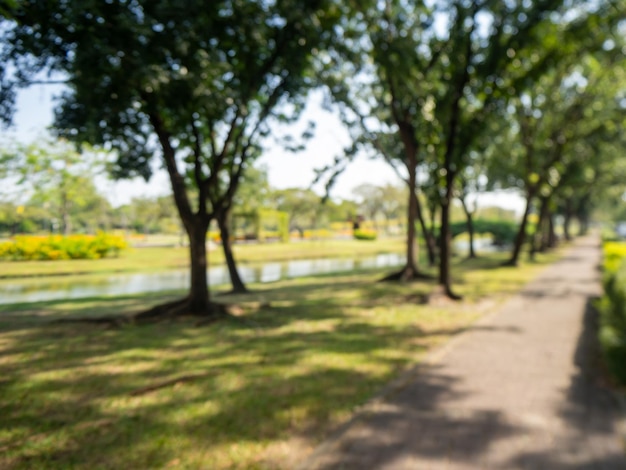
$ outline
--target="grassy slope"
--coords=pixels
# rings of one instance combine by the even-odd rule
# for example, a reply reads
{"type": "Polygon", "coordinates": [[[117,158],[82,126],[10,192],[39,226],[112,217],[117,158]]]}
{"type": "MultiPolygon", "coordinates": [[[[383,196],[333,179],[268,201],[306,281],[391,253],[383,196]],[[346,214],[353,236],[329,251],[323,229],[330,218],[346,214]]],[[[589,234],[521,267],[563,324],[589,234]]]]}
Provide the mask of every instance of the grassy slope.
{"type": "MultiPolygon", "coordinates": [[[[151,271],[186,267],[189,263],[188,249],[183,247],[147,247],[126,250],[119,258],[110,258],[98,260],[46,261],[32,261],[22,262],[0,261],[0,278],[24,277],[52,275],[87,274],[140,271],[151,271]]],[[[404,241],[398,239],[369,242],[350,240],[333,240],[280,244],[243,244],[234,246],[235,256],[238,262],[246,263],[266,261],[277,261],[321,257],[338,257],[374,255],[379,253],[400,252],[404,251],[404,241]]],[[[221,247],[218,246],[209,253],[209,263],[213,265],[225,264],[221,247]]]]}
{"type": "Polygon", "coordinates": [[[373,282],[381,273],[318,277],[254,286],[258,290],[250,297],[224,299],[249,302],[240,317],[197,328],[191,319],[115,330],[86,324],[49,324],[49,320],[68,316],[129,312],[170,297],[166,295],[60,301],[0,307],[0,469],[53,468],[182,468],[245,469],[292,468],[316,443],[401,370],[418,361],[423,354],[469,326],[483,313],[485,295],[497,300],[518,289],[541,269],[541,263],[516,269],[496,267],[503,258],[492,258],[462,263],[455,268],[457,289],[468,297],[463,304],[419,305],[418,301],[433,289],[431,284],[394,285],[373,282]],[[255,309],[253,305],[269,301],[272,306],[255,309]],[[150,391],[146,387],[166,385],[150,391]]]}

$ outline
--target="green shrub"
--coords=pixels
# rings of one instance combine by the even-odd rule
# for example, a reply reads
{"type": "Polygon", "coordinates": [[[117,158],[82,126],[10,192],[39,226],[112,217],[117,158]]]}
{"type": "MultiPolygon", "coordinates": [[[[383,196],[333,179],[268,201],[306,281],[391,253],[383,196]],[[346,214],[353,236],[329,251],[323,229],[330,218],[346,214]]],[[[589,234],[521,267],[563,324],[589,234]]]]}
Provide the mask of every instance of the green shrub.
{"type": "Polygon", "coordinates": [[[358,229],[353,231],[353,235],[355,239],[359,240],[363,240],[370,241],[376,240],[377,236],[376,232],[372,230],[360,229],[358,229]]]}
{"type": "MultiPolygon", "coordinates": [[[[473,224],[475,235],[488,234],[492,235],[494,244],[499,245],[506,245],[514,243],[518,228],[515,222],[504,220],[476,219],[473,224]]],[[[458,221],[450,224],[450,229],[453,237],[461,234],[467,232],[467,225],[466,221],[458,221]]]]}
{"type": "Polygon", "coordinates": [[[626,243],[609,242],[604,244],[604,278],[603,282],[605,294],[598,303],[598,308],[600,315],[599,339],[605,361],[610,372],[621,384],[626,384],[626,243]]]}

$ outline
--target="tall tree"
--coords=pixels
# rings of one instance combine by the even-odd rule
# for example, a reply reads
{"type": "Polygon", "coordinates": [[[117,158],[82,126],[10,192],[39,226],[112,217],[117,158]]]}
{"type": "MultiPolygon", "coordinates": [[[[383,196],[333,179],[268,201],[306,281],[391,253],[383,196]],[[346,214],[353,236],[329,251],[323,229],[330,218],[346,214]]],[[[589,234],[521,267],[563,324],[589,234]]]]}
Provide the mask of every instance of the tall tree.
{"type": "Polygon", "coordinates": [[[575,177],[580,166],[587,158],[599,165],[597,148],[602,140],[617,138],[615,121],[624,114],[618,100],[618,92],[623,80],[618,77],[624,73],[614,61],[618,56],[611,54],[603,59],[596,53],[563,61],[527,87],[519,97],[511,102],[514,120],[511,141],[512,149],[507,159],[497,160],[491,168],[497,173],[491,177],[492,181],[498,181],[498,174],[504,177],[505,185],[517,185],[525,192],[526,206],[508,264],[516,265],[526,238],[528,217],[534,204],[540,201],[540,214],[546,222],[552,198],[561,190],[567,191],[567,181],[575,177]]]}
{"type": "MultiPolygon", "coordinates": [[[[433,102],[427,99],[437,85],[428,74],[439,53],[431,44],[435,38],[433,9],[430,2],[407,2],[399,0],[387,0],[383,2],[361,2],[356,8],[357,12],[344,23],[344,42],[347,47],[336,47],[328,52],[327,66],[322,74],[332,101],[338,105],[342,119],[352,135],[354,144],[345,151],[349,160],[362,150],[381,157],[398,169],[408,188],[406,209],[407,225],[407,262],[400,271],[386,278],[408,280],[424,277],[417,264],[416,221],[421,212],[420,201],[414,194],[418,189],[418,169],[423,157],[423,135],[430,132],[433,102]]],[[[345,160],[338,158],[335,173],[342,170],[345,160]]]]}
{"type": "MultiPolygon", "coordinates": [[[[333,41],[333,28],[340,14],[332,0],[267,2],[218,0],[210,3],[198,0],[187,1],[183,8],[175,0],[126,2],[121,0],[72,2],[56,1],[23,3],[14,13],[16,21],[3,25],[4,59],[11,59],[18,69],[25,57],[35,57],[49,69],[61,71],[67,78],[69,91],[62,96],[55,120],[57,132],[76,141],[103,145],[118,153],[117,176],[150,175],[152,157],[159,154],[169,175],[175,202],[190,243],[191,279],[189,294],[185,299],[147,311],[145,316],[190,314],[217,315],[221,310],[210,301],[207,276],[206,232],[210,222],[218,214],[228,212],[244,172],[261,150],[260,143],[274,119],[295,117],[301,108],[301,92],[313,83],[308,71],[312,58],[326,43],[333,41]]],[[[22,75],[31,71],[23,66],[22,75]]]]}
{"type": "Polygon", "coordinates": [[[537,57],[536,62],[541,62],[550,50],[537,53],[538,39],[545,23],[551,23],[551,13],[556,13],[563,3],[557,0],[515,3],[501,2],[469,2],[461,0],[450,0],[437,3],[438,12],[448,25],[447,31],[434,34],[430,45],[431,55],[435,58],[431,70],[431,77],[438,85],[429,96],[432,131],[423,135],[423,144],[436,164],[439,182],[440,220],[439,273],[438,280],[445,294],[452,298],[459,298],[452,291],[450,266],[451,248],[450,211],[458,176],[467,164],[472,151],[480,147],[481,138],[489,132],[488,117],[502,110],[508,90],[522,77],[531,76],[538,64],[523,68],[515,59],[516,55],[535,51],[537,57]]]}

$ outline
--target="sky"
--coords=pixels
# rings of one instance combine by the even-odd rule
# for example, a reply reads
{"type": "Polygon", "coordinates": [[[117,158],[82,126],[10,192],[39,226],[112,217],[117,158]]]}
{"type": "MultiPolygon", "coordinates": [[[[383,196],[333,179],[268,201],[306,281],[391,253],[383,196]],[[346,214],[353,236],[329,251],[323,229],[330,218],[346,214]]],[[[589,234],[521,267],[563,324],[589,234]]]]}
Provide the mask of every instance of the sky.
{"type": "MultiPolygon", "coordinates": [[[[268,145],[258,164],[267,167],[270,185],[278,189],[294,187],[311,187],[321,195],[324,191],[322,183],[312,187],[316,169],[331,163],[349,141],[348,134],[337,117],[321,108],[319,104],[321,97],[313,95],[299,122],[316,121],[315,136],[308,142],[304,151],[297,153],[288,152],[277,145],[268,145]]],[[[17,111],[15,115],[13,128],[7,133],[9,137],[25,143],[31,143],[48,135],[46,129],[52,124],[53,118],[54,98],[62,91],[62,87],[57,85],[35,85],[27,89],[20,91],[17,98],[17,111]]],[[[365,183],[380,185],[390,184],[401,185],[402,181],[390,166],[381,160],[361,156],[356,158],[338,178],[330,194],[334,198],[353,198],[353,188],[365,183]]],[[[163,170],[158,169],[148,184],[141,178],[119,181],[101,181],[97,184],[113,205],[117,206],[127,203],[134,197],[152,197],[171,193],[167,173],[163,170]]],[[[481,194],[478,202],[479,206],[495,205],[521,213],[523,202],[520,197],[509,193],[481,194]]]]}

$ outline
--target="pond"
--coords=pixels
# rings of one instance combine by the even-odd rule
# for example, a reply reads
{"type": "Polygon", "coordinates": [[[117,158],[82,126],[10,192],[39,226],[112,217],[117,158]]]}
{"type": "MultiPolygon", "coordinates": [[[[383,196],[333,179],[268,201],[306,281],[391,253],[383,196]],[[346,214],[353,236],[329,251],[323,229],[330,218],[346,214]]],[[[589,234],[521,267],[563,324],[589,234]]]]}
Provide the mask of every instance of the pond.
{"type": "MultiPolygon", "coordinates": [[[[145,273],[45,277],[0,281],[0,304],[6,304],[80,298],[100,296],[117,296],[184,289],[190,285],[189,273],[187,269],[145,273]]],[[[306,259],[250,265],[241,264],[238,268],[242,279],[247,283],[257,282],[266,283],[305,276],[390,267],[399,267],[406,261],[405,254],[391,253],[371,257],[355,258],[306,259]]],[[[225,265],[208,269],[209,282],[211,286],[225,285],[230,281],[225,265]]]]}
{"type": "MultiPolygon", "coordinates": [[[[118,296],[187,289],[190,281],[188,269],[142,273],[133,273],[102,275],[55,276],[17,279],[0,281],[0,304],[6,304],[105,296],[118,296]]],[[[324,258],[296,260],[285,262],[271,262],[259,264],[242,264],[238,266],[239,272],[245,283],[261,282],[266,283],[307,276],[381,268],[392,268],[401,266],[407,260],[404,253],[388,253],[375,256],[356,258],[324,258]]],[[[222,286],[230,282],[226,266],[215,266],[208,270],[209,282],[211,286],[222,286]]],[[[490,239],[478,238],[475,242],[475,247],[478,252],[498,251],[502,249],[492,245],[490,239]]],[[[467,253],[468,241],[460,239],[454,242],[455,251],[462,256],[467,253]]]]}

